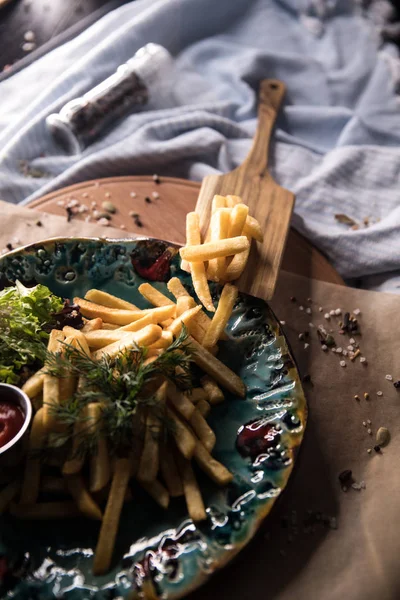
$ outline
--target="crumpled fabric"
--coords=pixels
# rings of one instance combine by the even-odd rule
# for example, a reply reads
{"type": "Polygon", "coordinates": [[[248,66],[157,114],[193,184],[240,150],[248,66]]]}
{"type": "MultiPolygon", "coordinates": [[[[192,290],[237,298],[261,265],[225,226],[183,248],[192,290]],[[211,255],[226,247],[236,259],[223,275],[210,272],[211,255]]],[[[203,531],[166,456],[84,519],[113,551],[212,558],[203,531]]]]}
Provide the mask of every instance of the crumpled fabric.
{"type": "Polygon", "coordinates": [[[360,0],[160,0],[138,0],[115,9],[72,40],[56,48],[0,83],[0,199],[14,203],[27,202],[55,189],[85,180],[110,176],[156,173],[199,180],[207,174],[226,172],[240,164],[248,152],[256,126],[257,87],[260,80],[269,77],[281,79],[288,86],[285,102],[280,114],[271,151],[270,169],[277,182],[297,194],[293,226],[325,253],[349,284],[372,289],[400,292],[400,118],[399,99],[400,64],[397,46],[382,42],[383,13],[376,11],[371,19],[360,0]],[[163,44],[174,56],[174,70],[164,74],[169,91],[143,113],[131,114],[78,155],[68,156],[58,147],[45,127],[45,118],[113,73],[148,41],[163,44]],[[344,214],[355,221],[353,228],[336,220],[336,214],[344,214]],[[40,177],[29,177],[19,161],[25,161],[40,177]]]}

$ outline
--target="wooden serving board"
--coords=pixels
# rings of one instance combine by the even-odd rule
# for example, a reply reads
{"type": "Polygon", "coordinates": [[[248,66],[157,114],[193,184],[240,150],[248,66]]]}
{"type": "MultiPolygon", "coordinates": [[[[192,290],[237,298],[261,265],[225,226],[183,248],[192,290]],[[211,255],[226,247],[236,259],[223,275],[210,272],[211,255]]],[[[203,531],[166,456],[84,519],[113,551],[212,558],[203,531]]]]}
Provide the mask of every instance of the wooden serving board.
{"type": "MultiPolygon", "coordinates": [[[[187,212],[194,210],[200,188],[200,183],[174,178],[164,177],[160,178],[160,183],[156,184],[151,176],[128,176],[110,178],[80,183],[64,188],[33,201],[29,206],[34,209],[59,215],[66,215],[65,207],[59,204],[76,198],[80,203],[90,207],[92,202],[97,202],[97,209],[102,210],[101,203],[107,200],[113,203],[117,210],[109,223],[115,227],[123,226],[127,229],[121,230],[121,236],[128,232],[168,240],[182,245],[185,241],[185,217],[187,212]],[[128,215],[132,210],[140,216],[143,227],[135,225],[134,218],[128,215]],[[160,195],[159,200],[152,197],[154,191],[160,195]],[[146,202],[145,197],[152,199],[150,203],[146,202]],[[136,194],[135,198],[130,194],[136,194]]],[[[342,278],[323,255],[295,230],[291,229],[288,238],[282,264],[284,270],[318,280],[344,285],[342,278]]],[[[74,215],[74,219],[84,219],[89,213],[74,215]]],[[[107,227],[104,227],[104,235],[107,236],[107,227]]],[[[68,235],[68,228],[66,224],[66,235],[68,235]]]]}

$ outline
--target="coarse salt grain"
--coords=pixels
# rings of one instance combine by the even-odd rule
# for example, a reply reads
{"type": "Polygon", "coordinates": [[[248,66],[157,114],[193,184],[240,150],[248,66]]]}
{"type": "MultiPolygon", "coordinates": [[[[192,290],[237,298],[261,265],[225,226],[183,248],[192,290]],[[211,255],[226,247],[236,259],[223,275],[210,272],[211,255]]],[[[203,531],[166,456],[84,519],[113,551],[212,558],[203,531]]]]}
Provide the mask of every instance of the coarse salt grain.
{"type": "Polygon", "coordinates": [[[24,42],[26,43],[22,44],[22,49],[24,52],[28,52],[33,51],[36,47],[36,43],[32,42],[24,42]]]}
{"type": "Polygon", "coordinates": [[[361,314],[361,310],[358,308],[357,308],[353,310],[354,316],[355,314],[357,316],[361,314]]]}
{"type": "Polygon", "coordinates": [[[342,367],[346,367],[346,363],[343,359],[341,362],[340,360],[340,366],[342,367]]]}
{"type": "Polygon", "coordinates": [[[308,349],[309,345],[310,344],[306,343],[305,342],[304,347],[305,350],[308,349]]]}
{"type": "Polygon", "coordinates": [[[79,201],[76,199],[72,199],[67,203],[67,207],[69,208],[73,208],[78,206],[79,205],[79,201]]]}
{"type": "Polygon", "coordinates": [[[368,427],[367,432],[369,435],[372,435],[372,430],[369,428],[368,427]]]}
{"type": "Polygon", "coordinates": [[[334,316],[335,314],[335,310],[331,310],[329,314],[331,315],[329,316],[334,316]]]}
{"type": "Polygon", "coordinates": [[[63,200],[59,200],[58,202],[57,200],[57,205],[63,207],[65,205],[65,201],[63,200]]]}
{"type": "Polygon", "coordinates": [[[97,206],[97,202],[96,201],[92,201],[91,203],[91,207],[94,208],[97,206]]]}
{"type": "Polygon", "coordinates": [[[280,322],[281,325],[286,325],[286,321],[282,320],[280,322]]]}
{"type": "Polygon", "coordinates": [[[301,305],[300,304],[299,309],[300,311],[304,311],[304,307],[301,305]]]}
{"type": "Polygon", "coordinates": [[[318,312],[323,312],[323,307],[320,306],[318,310],[320,311],[318,312]]]}
{"type": "Polygon", "coordinates": [[[82,197],[84,198],[88,198],[89,194],[87,192],[83,192],[85,193],[82,193],[82,197]]]}
{"type": "Polygon", "coordinates": [[[367,422],[368,425],[372,425],[370,424],[372,423],[370,419],[368,419],[367,422]]]}
{"type": "Polygon", "coordinates": [[[310,328],[314,328],[315,327],[313,323],[309,322],[308,325],[310,328]]]}
{"type": "Polygon", "coordinates": [[[136,192],[130,192],[130,197],[132,198],[136,198],[137,196],[136,192]]]}
{"type": "Polygon", "coordinates": [[[85,205],[83,204],[79,206],[78,211],[79,213],[83,213],[88,211],[88,207],[85,205]]]}
{"type": "Polygon", "coordinates": [[[393,377],[389,374],[388,373],[385,377],[385,379],[389,381],[393,381],[393,377]]]}
{"type": "Polygon", "coordinates": [[[97,223],[102,226],[109,226],[110,224],[109,220],[103,217],[99,219],[98,219],[97,223]]]}
{"type": "Polygon", "coordinates": [[[33,42],[35,39],[35,34],[33,31],[29,30],[24,33],[24,40],[28,42],[33,42]]]}
{"type": "Polygon", "coordinates": [[[322,345],[321,348],[325,353],[328,349],[328,346],[324,345],[322,345]]]}
{"type": "Polygon", "coordinates": [[[367,364],[367,361],[365,357],[360,357],[360,363],[367,364]]]}
{"type": "Polygon", "coordinates": [[[337,308],[334,312],[336,313],[334,314],[338,316],[342,314],[342,312],[340,308],[337,308]]]}
{"type": "Polygon", "coordinates": [[[126,228],[127,227],[123,224],[121,224],[120,227],[121,230],[125,230],[126,228]]]}
{"type": "Polygon", "coordinates": [[[377,391],[377,396],[383,396],[383,392],[381,391],[377,391]]]}
{"type": "Polygon", "coordinates": [[[352,345],[350,345],[347,347],[348,351],[353,352],[354,350],[354,346],[352,345]]]}
{"type": "Polygon", "coordinates": [[[354,338],[350,338],[349,340],[350,344],[355,344],[356,343],[354,338]]]}
{"type": "Polygon", "coordinates": [[[341,347],[337,347],[336,349],[336,353],[340,354],[342,353],[342,349],[341,347]]]}
{"type": "Polygon", "coordinates": [[[106,192],[105,195],[106,198],[110,198],[111,197],[111,193],[110,192],[106,192]]]}
{"type": "Polygon", "coordinates": [[[308,314],[311,314],[312,312],[311,308],[307,307],[305,312],[308,314]]]}
{"type": "Polygon", "coordinates": [[[326,320],[330,320],[330,316],[329,313],[325,313],[324,316],[324,317],[326,320]]]}
{"type": "Polygon", "coordinates": [[[343,350],[342,353],[345,357],[346,356],[348,355],[348,352],[345,350],[343,350]]]}
{"type": "Polygon", "coordinates": [[[362,424],[365,428],[367,425],[366,421],[363,421],[362,424]]]}
{"type": "Polygon", "coordinates": [[[158,192],[154,191],[152,192],[152,196],[154,199],[158,199],[160,196],[158,192]]]}

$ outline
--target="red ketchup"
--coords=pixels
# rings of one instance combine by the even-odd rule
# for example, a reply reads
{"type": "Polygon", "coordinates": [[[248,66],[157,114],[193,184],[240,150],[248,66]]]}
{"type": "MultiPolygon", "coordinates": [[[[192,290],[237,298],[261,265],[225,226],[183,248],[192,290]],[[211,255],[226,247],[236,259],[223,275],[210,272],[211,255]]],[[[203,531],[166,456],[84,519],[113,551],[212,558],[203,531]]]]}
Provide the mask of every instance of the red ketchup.
{"type": "Polygon", "coordinates": [[[238,451],[242,456],[249,457],[254,460],[261,454],[265,453],[268,449],[276,446],[280,440],[280,433],[275,427],[273,423],[269,422],[265,419],[257,419],[243,426],[239,429],[236,444],[238,451]]]}
{"type": "Polygon", "coordinates": [[[3,447],[15,437],[22,427],[24,423],[24,415],[20,407],[16,403],[12,402],[0,401],[0,447],[3,447]]]}

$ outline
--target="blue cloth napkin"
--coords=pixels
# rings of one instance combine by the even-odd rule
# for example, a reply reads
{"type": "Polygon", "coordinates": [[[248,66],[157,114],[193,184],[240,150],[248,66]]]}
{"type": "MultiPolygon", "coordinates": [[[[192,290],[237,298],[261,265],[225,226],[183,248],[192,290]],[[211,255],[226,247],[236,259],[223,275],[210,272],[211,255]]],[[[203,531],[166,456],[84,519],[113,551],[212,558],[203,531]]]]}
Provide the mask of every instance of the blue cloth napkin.
{"type": "Polygon", "coordinates": [[[256,125],[256,87],[262,77],[281,78],[287,85],[286,102],[278,120],[271,169],[277,181],[294,192],[297,198],[293,225],[326,253],[343,276],[353,283],[374,289],[400,292],[400,103],[396,91],[400,77],[400,63],[397,48],[380,44],[374,25],[363,16],[359,1],[344,0],[138,0],[113,10],[85,31],[0,83],[0,198],[13,203],[27,202],[54,189],[88,179],[118,175],[155,173],[200,180],[205,174],[228,171],[238,165],[247,154],[256,125]],[[45,117],[113,73],[117,67],[148,42],[160,43],[170,50],[175,59],[176,72],[173,76],[173,101],[140,114],[132,114],[78,156],[67,156],[60,151],[45,128],[45,117]],[[28,177],[20,169],[21,159],[46,175],[39,178],[28,177]],[[336,213],[344,213],[361,225],[357,231],[335,219],[336,213]],[[369,227],[362,223],[368,217],[369,227]]]}

